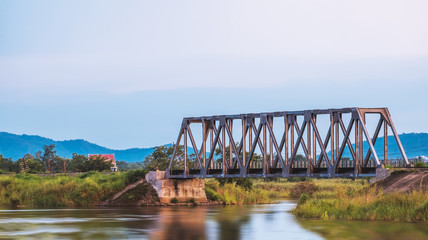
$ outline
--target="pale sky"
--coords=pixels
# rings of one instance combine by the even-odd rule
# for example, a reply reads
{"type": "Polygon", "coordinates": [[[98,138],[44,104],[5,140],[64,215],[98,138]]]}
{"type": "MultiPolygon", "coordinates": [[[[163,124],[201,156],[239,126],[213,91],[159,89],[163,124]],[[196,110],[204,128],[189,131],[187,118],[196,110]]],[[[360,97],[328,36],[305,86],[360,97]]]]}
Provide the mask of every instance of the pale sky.
{"type": "Polygon", "coordinates": [[[428,1],[396,0],[349,1],[343,0],[307,1],[95,1],[40,1],[1,0],[0,6],[0,130],[20,134],[35,134],[59,140],[81,138],[110,148],[150,147],[175,141],[183,117],[191,116],[357,106],[364,107],[389,107],[398,132],[428,132],[426,121],[428,117],[427,95],[428,85],[428,1]]]}

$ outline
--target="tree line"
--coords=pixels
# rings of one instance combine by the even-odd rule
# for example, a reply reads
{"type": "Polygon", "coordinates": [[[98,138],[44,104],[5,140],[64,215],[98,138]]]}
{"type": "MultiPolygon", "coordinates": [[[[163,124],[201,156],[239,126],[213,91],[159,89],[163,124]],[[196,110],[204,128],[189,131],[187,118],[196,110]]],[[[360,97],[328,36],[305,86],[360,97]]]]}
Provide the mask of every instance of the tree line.
{"type": "MultiPolygon", "coordinates": [[[[58,173],[77,172],[100,171],[109,171],[112,166],[112,162],[106,160],[100,156],[95,156],[90,159],[86,156],[75,153],[74,152],[71,159],[61,157],[56,153],[54,144],[43,146],[43,150],[39,151],[34,154],[28,154],[14,162],[11,158],[5,158],[0,154],[0,173],[58,173]]],[[[116,161],[118,169],[121,171],[134,170],[138,169],[153,170],[157,169],[164,170],[168,167],[176,145],[168,146],[155,146],[153,153],[145,157],[144,161],[134,163],[123,161],[116,161]]],[[[184,160],[179,158],[184,154],[184,146],[179,146],[176,155],[177,160],[172,168],[183,168],[184,160]]],[[[188,168],[194,168],[197,164],[196,155],[193,153],[188,156],[188,168]]],[[[214,154],[214,162],[222,163],[222,152],[218,147],[214,154]]],[[[254,153],[253,158],[253,162],[262,162],[263,159],[261,155],[254,153]]],[[[230,150],[228,146],[224,149],[227,160],[229,160],[230,150]]],[[[298,154],[295,159],[297,161],[306,159],[303,155],[298,154]]],[[[247,152],[246,157],[250,154],[247,152]]]]}
{"type": "Polygon", "coordinates": [[[57,173],[76,172],[99,171],[109,170],[112,165],[112,161],[107,161],[100,156],[95,156],[90,159],[87,156],[74,153],[71,159],[63,158],[56,154],[55,145],[53,144],[43,146],[43,151],[39,151],[34,154],[28,154],[14,162],[11,158],[5,158],[0,154],[0,171],[3,173],[57,173]]]}

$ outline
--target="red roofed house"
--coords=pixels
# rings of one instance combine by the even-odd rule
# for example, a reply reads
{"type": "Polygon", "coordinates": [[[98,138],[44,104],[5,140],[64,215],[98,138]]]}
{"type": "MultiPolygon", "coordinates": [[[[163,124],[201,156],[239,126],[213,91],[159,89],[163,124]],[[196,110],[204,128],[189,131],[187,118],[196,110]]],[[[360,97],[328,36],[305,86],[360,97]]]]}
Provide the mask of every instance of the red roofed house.
{"type": "Polygon", "coordinates": [[[91,159],[93,157],[101,156],[99,157],[103,158],[107,161],[112,161],[113,166],[111,167],[111,171],[117,172],[115,171],[117,171],[117,167],[114,154],[88,154],[88,158],[91,159]]]}

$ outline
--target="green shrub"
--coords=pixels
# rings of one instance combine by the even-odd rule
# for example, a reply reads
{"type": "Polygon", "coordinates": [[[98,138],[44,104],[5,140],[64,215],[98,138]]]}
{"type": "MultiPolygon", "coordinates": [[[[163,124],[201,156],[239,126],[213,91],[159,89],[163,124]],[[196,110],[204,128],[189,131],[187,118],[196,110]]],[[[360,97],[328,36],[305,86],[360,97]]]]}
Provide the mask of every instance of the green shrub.
{"type": "Polygon", "coordinates": [[[428,165],[421,161],[417,162],[414,166],[417,168],[423,168],[428,167],[428,165]]]}
{"type": "Polygon", "coordinates": [[[428,219],[428,200],[426,200],[418,206],[415,210],[414,212],[415,220],[420,221],[427,221],[428,219]]]}
{"type": "Polygon", "coordinates": [[[170,202],[174,204],[178,203],[179,202],[177,198],[175,197],[173,198],[172,198],[170,202]]]}
{"type": "Polygon", "coordinates": [[[91,171],[87,172],[83,174],[79,175],[79,178],[84,179],[92,176],[98,174],[98,172],[94,171],[91,171]]]}
{"type": "Polygon", "coordinates": [[[147,170],[139,169],[137,170],[132,170],[125,172],[125,184],[128,185],[132,183],[136,182],[142,178],[144,178],[144,177],[147,172],[147,170]]]}
{"type": "Polygon", "coordinates": [[[209,200],[217,202],[223,201],[222,197],[214,190],[208,187],[206,187],[205,190],[206,195],[208,199],[209,200]]]}
{"type": "Polygon", "coordinates": [[[309,195],[305,193],[303,193],[302,195],[301,193],[298,203],[298,205],[302,205],[303,204],[309,199],[309,195]]]}
{"type": "Polygon", "coordinates": [[[291,182],[300,182],[311,181],[311,179],[307,177],[292,177],[288,178],[288,181],[291,182]]]}
{"type": "Polygon", "coordinates": [[[277,177],[266,177],[261,179],[265,182],[280,182],[281,180],[281,178],[277,177]]]}
{"type": "Polygon", "coordinates": [[[251,179],[249,178],[216,178],[216,179],[220,184],[220,186],[224,186],[227,183],[231,184],[234,183],[238,186],[242,187],[247,190],[251,190],[253,186],[253,183],[251,179]]]}
{"type": "Polygon", "coordinates": [[[188,200],[188,203],[191,203],[193,206],[197,206],[197,203],[195,199],[193,198],[192,198],[188,200]]]}

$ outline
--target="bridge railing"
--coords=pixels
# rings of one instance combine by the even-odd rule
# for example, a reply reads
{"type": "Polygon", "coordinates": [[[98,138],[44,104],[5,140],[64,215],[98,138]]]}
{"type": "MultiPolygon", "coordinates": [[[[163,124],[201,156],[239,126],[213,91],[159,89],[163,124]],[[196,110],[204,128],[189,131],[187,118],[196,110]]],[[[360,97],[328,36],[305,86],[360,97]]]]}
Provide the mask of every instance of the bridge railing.
{"type": "MultiPolygon", "coordinates": [[[[394,168],[407,167],[408,165],[404,159],[394,159],[388,160],[386,164],[384,159],[380,159],[380,160],[383,165],[387,165],[394,168]]],[[[339,165],[340,168],[352,168],[353,166],[353,160],[349,159],[343,159],[339,165]]],[[[297,160],[294,166],[297,168],[307,168],[308,164],[308,162],[307,161],[297,160]]],[[[262,169],[263,167],[263,162],[253,162],[251,167],[257,169],[262,169]]],[[[376,167],[376,163],[374,159],[370,159],[367,165],[367,167],[371,168],[375,168],[376,167]]],[[[216,162],[214,162],[213,165],[212,169],[222,169],[222,163],[216,162]]],[[[414,165],[419,162],[423,162],[421,160],[415,159],[409,159],[410,165],[414,165]]],[[[320,168],[327,168],[327,164],[323,161],[320,166],[320,168]]]]}
{"type": "Polygon", "coordinates": [[[406,166],[410,165],[399,138],[387,108],[345,108],[333,109],[277,112],[250,114],[211,116],[184,118],[179,132],[174,151],[166,176],[170,178],[241,177],[261,177],[320,176],[331,177],[342,176],[350,176],[355,177],[373,175],[376,168],[383,168],[388,159],[388,129],[390,129],[406,166]],[[383,144],[383,160],[379,158],[375,145],[382,129],[384,137],[383,144]],[[192,126],[200,125],[202,134],[199,149],[192,131],[192,126]],[[376,116],[376,128],[372,133],[366,123],[366,115],[376,116]],[[321,117],[328,117],[326,126],[320,126],[319,121],[321,117]],[[190,155],[188,150],[190,145],[194,152],[190,155]],[[343,156],[346,149],[347,157],[343,156]],[[368,146],[363,145],[364,140],[368,146]]]}

